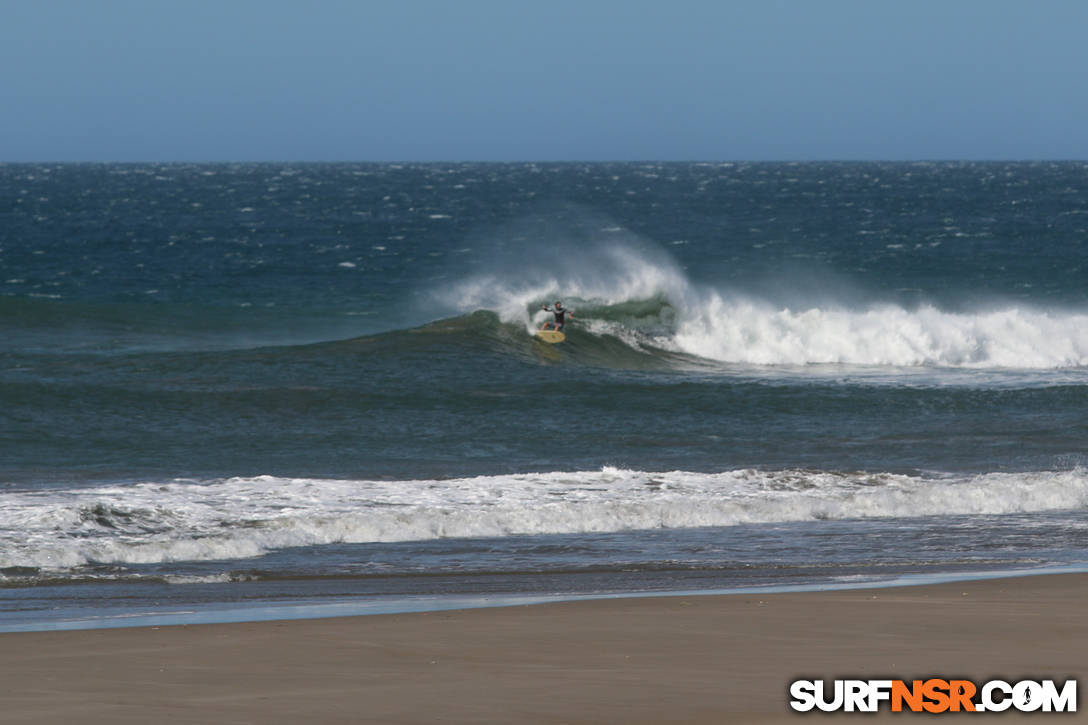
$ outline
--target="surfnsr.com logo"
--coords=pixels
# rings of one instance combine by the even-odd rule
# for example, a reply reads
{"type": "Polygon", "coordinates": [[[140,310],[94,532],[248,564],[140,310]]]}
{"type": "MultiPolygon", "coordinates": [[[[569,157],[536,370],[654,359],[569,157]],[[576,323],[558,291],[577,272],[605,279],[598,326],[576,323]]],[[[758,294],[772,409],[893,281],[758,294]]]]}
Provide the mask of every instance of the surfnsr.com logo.
{"type": "Polygon", "coordinates": [[[828,682],[821,680],[797,680],[790,684],[790,706],[797,712],[821,711],[826,712],[874,712],[886,708],[893,712],[918,712],[935,713],[958,712],[1001,712],[1011,710],[1023,712],[1077,712],[1077,680],[1067,680],[1059,686],[1054,680],[1024,680],[1013,683],[995,679],[981,684],[959,679],[930,678],[925,680],[873,680],[847,679],[828,682]]]}

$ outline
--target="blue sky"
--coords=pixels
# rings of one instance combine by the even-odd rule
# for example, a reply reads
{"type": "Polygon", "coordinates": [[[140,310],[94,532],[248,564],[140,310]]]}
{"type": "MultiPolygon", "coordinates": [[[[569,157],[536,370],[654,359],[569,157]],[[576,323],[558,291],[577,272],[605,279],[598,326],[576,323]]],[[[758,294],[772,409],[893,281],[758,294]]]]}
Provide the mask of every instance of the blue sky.
{"type": "Polygon", "coordinates": [[[1088,3],[1081,0],[669,0],[536,0],[184,0],[6,1],[0,29],[0,161],[659,160],[970,159],[1088,159],[1088,41],[1088,3]]]}

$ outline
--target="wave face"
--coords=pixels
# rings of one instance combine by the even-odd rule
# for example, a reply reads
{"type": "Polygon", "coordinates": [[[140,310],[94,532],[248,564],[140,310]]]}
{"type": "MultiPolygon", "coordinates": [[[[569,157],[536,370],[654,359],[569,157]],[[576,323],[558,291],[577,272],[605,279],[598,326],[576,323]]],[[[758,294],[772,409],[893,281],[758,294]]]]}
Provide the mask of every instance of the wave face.
{"type": "Polygon", "coordinates": [[[323,480],[265,476],[198,483],[178,481],[38,493],[0,493],[0,570],[38,569],[59,570],[95,565],[250,559],[291,547],[526,535],[573,534],[880,518],[901,519],[935,516],[1016,514],[1088,510],[1088,475],[1082,470],[928,477],[885,473],[842,473],[798,470],[768,471],[745,469],[713,474],[679,471],[657,473],[606,468],[596,472],[560,472],[414,481],[323,480]]]}

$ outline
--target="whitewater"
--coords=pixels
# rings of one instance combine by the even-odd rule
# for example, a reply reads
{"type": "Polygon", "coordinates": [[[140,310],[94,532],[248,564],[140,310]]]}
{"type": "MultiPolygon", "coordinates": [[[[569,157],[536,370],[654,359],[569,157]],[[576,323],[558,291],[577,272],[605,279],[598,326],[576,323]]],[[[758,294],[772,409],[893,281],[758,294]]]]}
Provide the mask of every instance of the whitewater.
{"type": "Polygon", "coordinates": [[[943,310],[930,303],[911,307],[879,302],[835,302],[835,289],[820,290],[829,301],[814,307],[790,307],[746,293],[694,282],[671,257],[639,240],[624,244],[610,243],[561,256],[565,261],[541,275],[525,269],[475,277],[440,295],[445,304],[463,314],[482,309],[496,312],[504,322],[523,325],[529,333],[551,318],[538,308],[562,297],[586,331],[597,336],[610,335],[635,348],[681,353],[714,362],[772,366],[835,365],[993,369],[1068,369],[1088,366],[1088,313],[1079,310],[1035,308],[993,301],[986,308],[965,311],[943,310]]]}
{"type": "Polygon", "coordinates": [[[1,569],[18,578],[18,570],[51,570],[51,576],[81,566],[246,559],[293,547],[555,534],[578,534],[856,519],[1040,513],[1088,508],[1088,475],[1083,470],[963,476],[912,476],[883,473],[739,470],[713,474],[678,471],[654,473],[607,468],[596,472],[559,472],[446,480],[378,481],[292,479],[267,476],[209,482],[178,481],[64,491],[49,494],[9,493],[0,495],[1,569]],[[59,542],[54,535],[59,528],[69,533],[59,542]]]}

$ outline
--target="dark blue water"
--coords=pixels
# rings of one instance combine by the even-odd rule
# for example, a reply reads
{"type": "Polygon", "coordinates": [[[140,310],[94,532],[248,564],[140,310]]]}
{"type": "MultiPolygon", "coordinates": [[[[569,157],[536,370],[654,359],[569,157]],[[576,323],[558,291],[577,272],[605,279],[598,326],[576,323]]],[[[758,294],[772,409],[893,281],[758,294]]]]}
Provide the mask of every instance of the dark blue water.
{"type": "Polygon", "coordinates": [[[96,609],[413,594],[632,591],[874,579],[910,574],[1080,565],[1086,560],[1088,349],[1088,164],[1070,163],[877,164],[1,165],[0,175],[0,606],[12,622],[96,609]],[[531,336],[557,298],[575,311],[566,342],[552,346],[531,336]]]}

